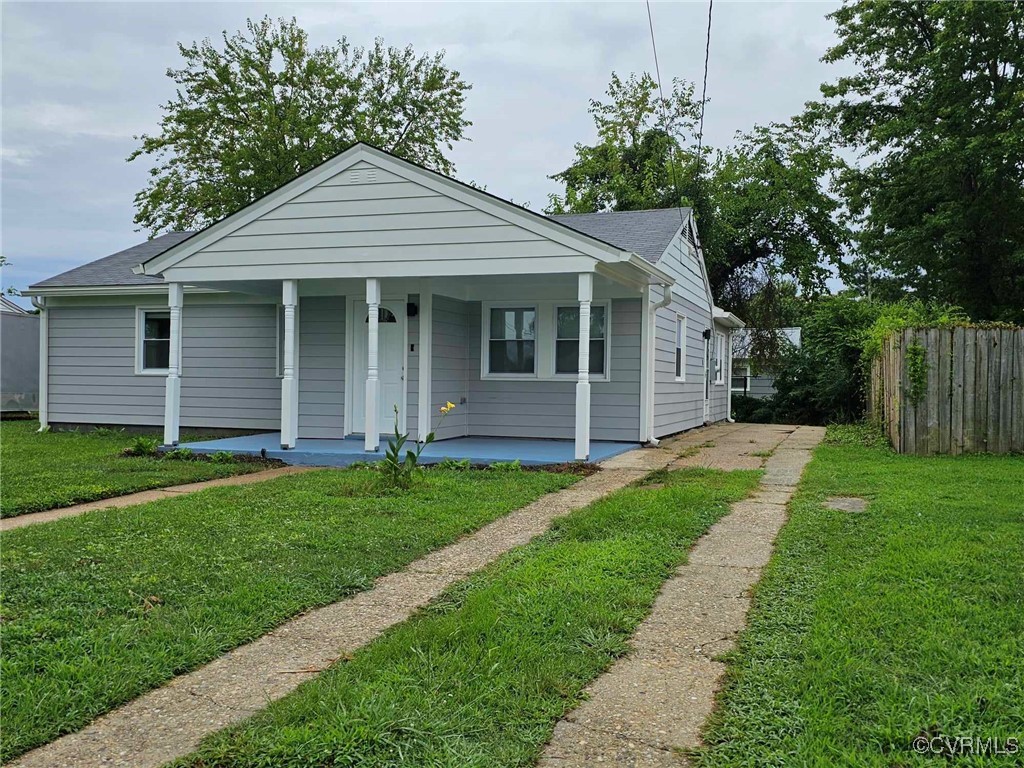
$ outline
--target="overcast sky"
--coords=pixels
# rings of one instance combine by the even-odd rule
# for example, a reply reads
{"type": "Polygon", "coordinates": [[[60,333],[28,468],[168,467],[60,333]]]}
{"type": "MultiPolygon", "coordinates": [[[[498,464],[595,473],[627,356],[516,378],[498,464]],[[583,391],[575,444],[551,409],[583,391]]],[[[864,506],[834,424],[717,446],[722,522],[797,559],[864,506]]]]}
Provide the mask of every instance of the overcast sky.
{"type": "MultiPolygon", "coordinates": [[[[474,86],[467,99],[468,138],[453,151],[458,178],[486,185],[488,191],[540,210],[557,186],[546,177],[571,163],[574,143],[595,138],[587,100],[602,95],[613,70],[623,74],[654,69],[645,3],[84,3],[2,3],[2,250],[12,265],[4,270],[3,286],[23,287],[146,239],[133,225],[133,195],[144,185],[148,168],[144,158],[127,165],[125,158],[137,145],[133,135],[157,132],[161,105],[174,94],[166,69],[181,63],[175,44],[237,31],[248,17],[295,16],[317,45],[343,37],[364,46],[378,36],[391,46],[413,45],[419,53],[447,50],[446,62],[474,86]]],[[[705,136],[711,146],[721,146],[756,123],[787,120],[818,94],[818,85],[838,74],[819,60],[834,39],[832,24],[825,17],[835,2],[719,2],[714,6],[705,136]]],[[[680,77],[699,82],[703,70],[707,2],[652,3],[663,80],[680,77]]]]}

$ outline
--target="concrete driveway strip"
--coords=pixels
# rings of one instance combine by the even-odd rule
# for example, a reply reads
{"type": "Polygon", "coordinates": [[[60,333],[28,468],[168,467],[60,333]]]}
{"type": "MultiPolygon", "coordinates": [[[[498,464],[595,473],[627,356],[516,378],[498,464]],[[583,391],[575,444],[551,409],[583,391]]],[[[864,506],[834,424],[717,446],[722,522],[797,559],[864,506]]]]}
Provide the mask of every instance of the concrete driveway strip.
{"type": "MultiPolygon", "coordinates": [[[[744,627],[751,602],[750,591],[771,556],[774,538],[786,520],[786,506],[813,449],[825,434],[823,428],[746,425],[715,437],[713,447],[702,448],[704,462],[727,469],[730,459],[725,446],[732,446],[734,462],[744,467],[750,444],[760,453],[770,451],[760,489],[749,499],[737,503],[694,546],[687,561],[663,587],[648,618],[639,627],[632,640],[633,652],[620,660],[587,688],[587,700],[559,722],[539,764],[544,768],[563,768],[598,764],[635,767],[687,766],[686,751],[699,747],[702,727],[712,709],[726,666],[714,659],[735,645],[735,638],[744,627]]],[[[701,443],[699,434],[684,436],[681,461],[701,467],[702,457],[684,449],[701,443]]]]}
{"type": "Polygon", "coordinates": [[[228,477],[154,489],[72,506],[14,516],[0,519],[0,532],[35,524],[81,515],[85,513],[102,509],[127,507],[159,500],[212,487],[246,485],[300,472],[309,471],[310,467],[285,466],[247,474],[233,475],[228,477]]]}
{"type": "Polygon", "coordinates": [[[603,470],[561,491],[546,496],[487,525],[473,533],[410,564],[406,569],[380,578],[370,590],[301,615],[251,643],[238,648],[192,672],[185,674],[101,717],[79,731],[59,738],[8,763],[11,768],[97,767],[154,768],[194,750],[205,736],[250,716],[318,674],[337,659],[365,645],[427,603],[456,581],[546,531],[555,519],[583,507],[655,470],[667,466],[677,454],[660,448],[635,450],[602,462],[603,470]]]}

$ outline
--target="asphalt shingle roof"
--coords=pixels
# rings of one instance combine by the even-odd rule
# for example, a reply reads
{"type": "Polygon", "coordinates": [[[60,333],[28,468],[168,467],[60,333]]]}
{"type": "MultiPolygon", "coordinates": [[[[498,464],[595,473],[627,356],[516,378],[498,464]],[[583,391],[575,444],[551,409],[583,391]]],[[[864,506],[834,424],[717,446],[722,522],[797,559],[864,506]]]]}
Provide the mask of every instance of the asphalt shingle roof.
{"type": "Polygon", "coordinates": [[[194,232],[171,232],[146,241],[111,255],[88,263],[37,283],[30,288],[68,287],[85,286],[125,286],[163,284],[164,280],[155,276],[134,274],[131,269],[139,264],[164,252],[191,236],[194,232]]]}
{"type": "Polygon", "coordinates": [[[589,236],[634,253],[654,264],[658,261],[690,212],[690,208],[671,208],[665,209],[562,215],[553,215],[549,218],[589,236]]]}
{"type": "MultiPolygon", "coordinates": [[[[688,207],[667,209],[549,216],[555,221],[581,233],[622,249],[636,253],[651,263],[657,262],[689,213],[688,207]]],[[[93,286],[129,286],[162,284],[164,280],[155,276],[134,274],[132,268],[163,253],[194,234],[186,231],[168,233],[34,284],[32,288],[76,287],[93,286]]]]}

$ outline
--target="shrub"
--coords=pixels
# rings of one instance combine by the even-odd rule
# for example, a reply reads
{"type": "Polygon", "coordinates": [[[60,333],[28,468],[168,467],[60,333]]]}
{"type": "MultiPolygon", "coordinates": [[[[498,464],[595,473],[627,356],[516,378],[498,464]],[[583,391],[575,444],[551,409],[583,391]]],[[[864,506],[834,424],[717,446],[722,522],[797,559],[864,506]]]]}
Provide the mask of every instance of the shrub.
{"type": "Polygon", "coordinates": [[[216,463],[231,463],[235,461],[235,455],[229,451],[218,451],[209,455],[209,461],[216,463]]]}
{"type": "MultiPolygon", "coordinates": [[[[406,490],[411,486],[419,467],[419,459],[424,448],[435,440],[436,428],[430,432],[422,443],[415,444],[415,448],[406,450],[404,459],[401,454],[409,439],[408,433],[400,433],[398,425],[398,407],[394,406],[395,422],[394,435],[389,440],[385,455],[380,464],[382,486],[388,490],[406,490]]],[[[439,408],[441,416],[438,422],[438,427],[448,413],[456,407],[454,403],[447,402],[439,408]]]]}
{"type": "Polygon", "coordinates": [[[518,459],[508,462],[494,462],[490,465],[490,469],[499,472],[517,472],[522,471],[521,461],[518,459]]]}
{"type": "Polygon", "coordinates": [[[459,471],[471,469],[470,459],[454,459],[446,457],[441,461],[437,463],[436,468],[442,470],[449,470],[459,471]]]}
{"type": "Polygon", "coordinates": [[[164,453],[164,458],[172,460],[193,460],[197,457],[192,450],[188,448],[178,448],[164,453]]]}
{"type": "Polygon", "coordinates": [[[125,449],[123,453],[128,456],[152,456],[156,455],[159,447],[159,440],[155,437],[143,435],[139,435],[134,437],[128,448],[125,449]]]}

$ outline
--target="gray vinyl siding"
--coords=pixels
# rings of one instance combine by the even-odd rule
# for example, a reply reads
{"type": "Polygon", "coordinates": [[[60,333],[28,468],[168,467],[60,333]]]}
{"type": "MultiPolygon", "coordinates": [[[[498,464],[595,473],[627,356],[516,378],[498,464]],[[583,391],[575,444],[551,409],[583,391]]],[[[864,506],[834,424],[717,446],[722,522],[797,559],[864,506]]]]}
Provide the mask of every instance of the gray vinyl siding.
{"type": "Polygon", "coordinates": [[[274,209],[189,257],[179,266],[208,267],[315,264],[319,263],[368,264],[442,258],[448,260],[508,257],[535,259],[576,255],[580,252],[476,209],[468,205],[362,161],[274,209]]]}
{"type": "Polygon", "coordinates": [[[671,305],[656,311],[654,349],[654,436],[660,437],[702,425],[704,421],[704,347],[703,330],[712,327],[712,313],[701,268],[696,256],[689,249],[678,234],[657,266],[676,278],[671,305]],[[675,343],[677,314],[686,316],[686,371],[685,382],[675,381],[675,343]]]}
{"type": "MultiPolygon", "coordinates": [[[[470,338],[469,434],[477,436],[491,436],[574,439],[575,434],[575,380],[502,380],[481,378],[481,304],[475,301],[471,305],[470,338]]],[[[640,304],[638,300],[613,300],[611,315],[610,381],[591,384],[591,437],[595,440],[639,441],[640,347],[640,304]]]]}
{"type": "Polygon", "coordinates": [[[471,413],[473,404],[470,398],[469,382],[472,375],[470,352],[474,343],[470,325],[471,307],[469,303],[438,295],[433,297],[432,342],[432,359],[431,364],[433,375],[431,386],[432,414],[448,401],[455,403],[457,408],[446,416],[441,427],[436,430],[438,439],[469,435],[471,413]]]}
{"type": "Polygon", "coordinates": [[[298,378],[299,392],[298,425],[300,438],[342,438],[344,434],[345,336],[346,298],[339,296],[305,297],[300,300],[298,313],[299,327],[299,363],[298,378]]]}
{"type": "MultiPolygon", "coordinates": [[[[199,305],[186,302],[183,312],[181,426],[276,430],[280,425],[280,384],[276,370],[276,307],[269,304],[219,304],[199,305]]],[[[49,309],[49,420],[55,422],[162,426],[163,422],[165,377],[134,373],[136,304],[117,306],[53,307],[49,309]]],[[[142,306],[154,306],[154,301],[142,301],[142,306]]]]}

